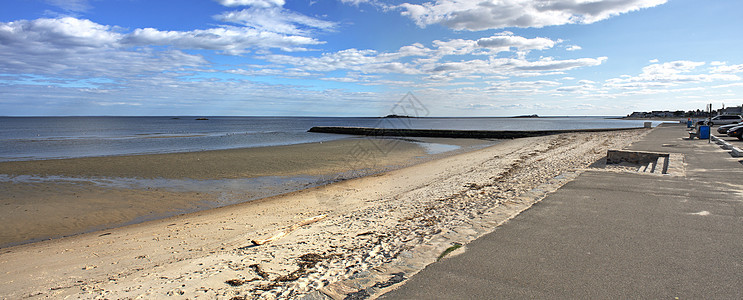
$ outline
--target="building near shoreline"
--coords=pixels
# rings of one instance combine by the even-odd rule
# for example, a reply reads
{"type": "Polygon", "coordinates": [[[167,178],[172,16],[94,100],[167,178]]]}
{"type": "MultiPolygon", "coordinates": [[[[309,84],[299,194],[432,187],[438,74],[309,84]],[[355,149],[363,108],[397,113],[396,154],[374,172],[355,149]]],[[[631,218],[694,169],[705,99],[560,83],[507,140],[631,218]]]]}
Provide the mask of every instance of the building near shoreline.
{"type": "Polygon", "coordinates": [[[662,111],[640,112],[634,112],[627,117],[632,118],[661,118],[684,117],[707,117],[719,115],[743,115],[743,106],[737,106],[724,108],[718,110],[714,110],[710,113],[701,110],[691,111],[662,111]]]}
{"type": "Polygon", "coordinates": [[[654,111],[650,112],[633,112],[632,114],[628,115],[628,117],[633,118],[644,118],[665,117],[684,117],[688,115],[690,113],[697,113],[695,112],[673,111],[654,111]]]}
{"type": "Polygon", "coordinates": [[[723,108],[720,113],[720,114],[733,115],[743,115],[743,106],[738,106],[734,107],[731,107],[723,108]]]}

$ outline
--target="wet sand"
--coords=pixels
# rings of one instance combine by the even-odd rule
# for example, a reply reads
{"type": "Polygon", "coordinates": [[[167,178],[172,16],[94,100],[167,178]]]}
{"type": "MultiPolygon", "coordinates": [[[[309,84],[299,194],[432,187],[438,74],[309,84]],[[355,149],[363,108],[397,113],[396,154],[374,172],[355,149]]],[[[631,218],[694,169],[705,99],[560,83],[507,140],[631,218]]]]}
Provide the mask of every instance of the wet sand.
{"type": "Polygon", "coordinates": [[[125,177],[148,178],[184,178],[197,179],[244,178],[267,176],[313,175],[339,173],[354,167],[363,168],[372,168],[388,164],[393,165],[407,161],[412,157],[426,155],[419,145],[397,139],[363,139],[359,138],[307,144],[180,153],[122,156],[95,157],[36,161],[4,162],[0,164],[0,174],[17,175],[34,174],[44,176],[54,175],[72,177],[125,177]]]}
{"type": "Polygon", "coordinates": [[[0,190],[4,190],[0,201],[0,246],[7,246],[59,237],[129,224],[192,211],[205,201],[210,199],[212,195],[193,192],[188,193],[159,190],[123,189],[101,188],[91,183],[62,183],[49,182],[45,183],[0,183],[0,190]]]}
{"type": "MultiPolygon", "coordinates": [[[[0,247],[110,228],[267,197],[350,178],[372,174],[413,164],[432,158],[421,145],[422,140],[380,139],[355,138],[328,142],[283,146],[166,154],[101,157],[0,163],[0,174],[5,174],[7,181],[0,181],[0,208],[0,247]],[[293,176],[303,176],[295,181],[293,176]]],[[[430,139],[425,141],[436,144],[440,143],[455,144],[464,148],[492,142],[476,140],[430,139]]]]}

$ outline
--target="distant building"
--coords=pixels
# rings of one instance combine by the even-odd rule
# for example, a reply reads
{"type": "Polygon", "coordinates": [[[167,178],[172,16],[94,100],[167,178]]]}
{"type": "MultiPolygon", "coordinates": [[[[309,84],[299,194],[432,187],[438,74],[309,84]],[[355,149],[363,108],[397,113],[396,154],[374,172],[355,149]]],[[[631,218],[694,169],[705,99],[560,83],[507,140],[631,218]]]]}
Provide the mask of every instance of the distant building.
{"type": "Polygon", "coordinates": [[[634,112],[627,117],[632,118],[674,118],[697,117],[702,116],[706,117],[708,115],[707,112],[703,112],[699,110],[695,111],[687,111],[689,112],[679,110],[675,111],[662,111],[640,112],[634,112]]]}
{"type": "Polygon", "coordinates": [[[669,111],[652,111],[651,114],[652,117],[674,117],[674,113],[669,111]]]}
{"type": "Polygon", "coordinates": [[[728,107],[720,110],[720,114],[729,115],[743,115],[743,106],[738,106],[736,107],[728,107]]]}
{"type": "Polygon", "coordinates": [[[662,111],[640,112],[634,112],[626,117],[633,118],[705,118],[714,116],[719,115],[743,115],[743,106],[737,106],[733,107],[728,107],[717,110],[713,110],[711,113],[697,109],[698,110],[684,111],[679,110],[675,111],[662,111]]]}

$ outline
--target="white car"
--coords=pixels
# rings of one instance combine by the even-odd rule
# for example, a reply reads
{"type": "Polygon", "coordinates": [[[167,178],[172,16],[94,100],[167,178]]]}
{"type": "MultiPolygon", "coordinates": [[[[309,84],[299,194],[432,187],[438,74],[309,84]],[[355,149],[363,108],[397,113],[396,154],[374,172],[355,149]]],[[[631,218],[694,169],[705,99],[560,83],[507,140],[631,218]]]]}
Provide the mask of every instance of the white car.
{"type": "Polygon", "coordinates": [[[702,125],[706,124],[711,126],[716,125],[722,125],[733,124],[743,122],[743,117],[739,115],[719,115],[714,117],[709,120],[702,120],[697,122],[698,125],[702,125]]]}

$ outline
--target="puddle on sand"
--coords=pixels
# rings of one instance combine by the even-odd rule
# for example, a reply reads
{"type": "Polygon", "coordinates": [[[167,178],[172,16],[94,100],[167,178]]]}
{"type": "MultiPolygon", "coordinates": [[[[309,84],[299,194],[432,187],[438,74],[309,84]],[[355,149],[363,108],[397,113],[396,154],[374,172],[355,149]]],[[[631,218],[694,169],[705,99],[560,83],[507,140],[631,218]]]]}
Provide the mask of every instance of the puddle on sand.
{"type": "Polygon", "coordinates": [[[86,177],[45,176],[25,175],[11,176],[0,174],[0,182],[21,183],[56,183],[79,184],[92,184],[96,186],[107,188],[134,189],[161,189],[174,192],[228,193],[235,194],[252,195],[247,199],[243,198],[237,199],[230,199],[224,196],[220,196],[214,207],[223,206],[271,196],[320,185],[325,182],[325,178],[320,176],[293,176],[289,177],[275,176],[270,176],[251,178],[225,179],[215,179],[205,180],[156,178],[152,179],[138,178],[86,177]]]}
{"type": "Polygon", "coordinates": [[[460,149],[461,147],[457,145],[443,144],[435,143],[417,142],[413,142],[416,144],[424,148],[427,154],[431,155],[443,153],[460,149]]]}

